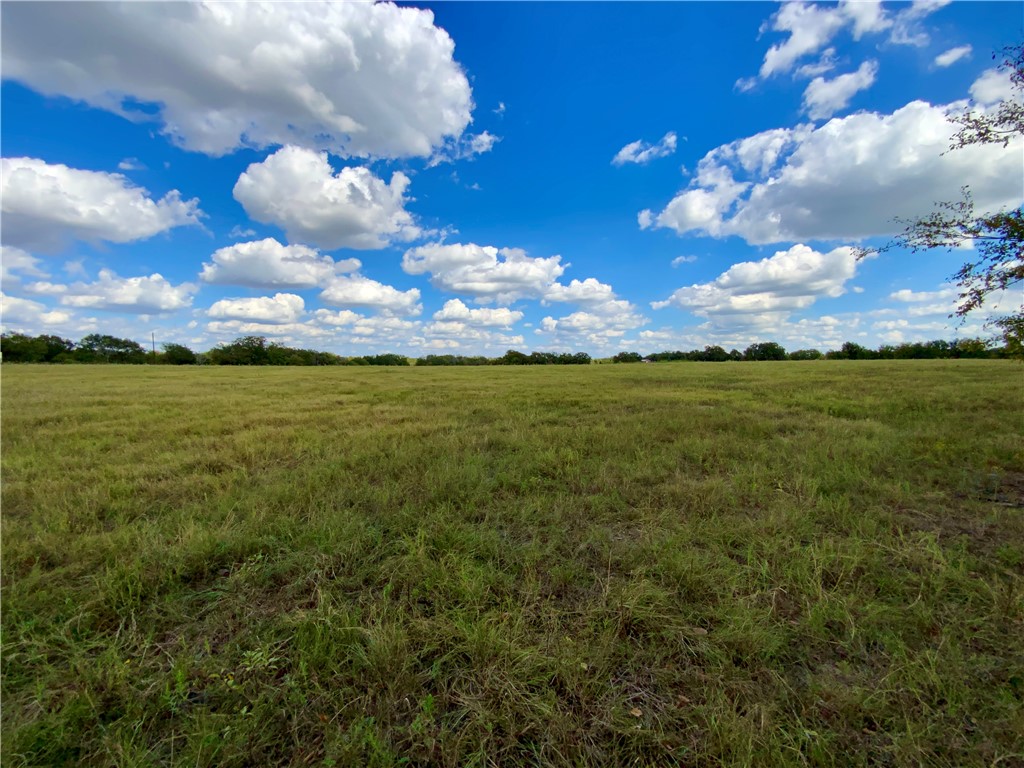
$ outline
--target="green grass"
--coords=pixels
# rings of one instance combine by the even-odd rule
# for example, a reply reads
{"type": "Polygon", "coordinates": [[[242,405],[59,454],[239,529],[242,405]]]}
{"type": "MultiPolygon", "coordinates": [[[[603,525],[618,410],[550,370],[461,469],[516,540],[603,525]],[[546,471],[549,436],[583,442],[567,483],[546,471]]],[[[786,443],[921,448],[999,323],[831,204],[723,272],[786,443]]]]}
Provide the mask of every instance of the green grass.
{"type": "Polygon", "coordinates": [[[1024,764],[1024,463],[1021,365],[1002,360],[438,369],[330,369],[4,366],[3,373],[3,645],[2,756],[4,765],[329,766],[1018,766],[1024,764]]]}

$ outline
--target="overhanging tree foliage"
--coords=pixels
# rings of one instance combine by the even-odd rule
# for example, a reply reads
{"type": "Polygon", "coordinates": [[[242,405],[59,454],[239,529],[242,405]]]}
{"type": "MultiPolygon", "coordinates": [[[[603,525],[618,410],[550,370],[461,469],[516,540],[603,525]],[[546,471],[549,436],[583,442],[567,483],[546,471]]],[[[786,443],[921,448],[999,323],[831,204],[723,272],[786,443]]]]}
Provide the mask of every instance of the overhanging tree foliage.
{"type": "MultiPolygon", "coordinates": [[[[862,250],[859,258],[901,247],[914,253],[938,248],[953,249],[972,241],[976,257],[966,263],[952,278],[960,289],[959,304],[953,315],[962,318],[981,308],[994,295],[1024,281],[1024,216],[1020,207],[1015,210],[978,214],[969,187],[963,186],[961,200],[938,202],[932,214],[913,220],[900,220],[906,228],[889,243],[879,248],[862,250]]],[[[1024,136],[1024,43],[1004,49],[1000,69],[1009,71],[1013,95],[994,110],[985,112],[967,111],[950,119],[961,128],[951,139],[950,152],[974,145],[999,144],[1006,148],[1015,137],[1024,136]]],[[[1020,354],[1024,351],[1024,301],[1014,312],[994,320],[992,324],[1000,330],[1008,347],[1020,354]]],[[[1007,157],[1007,162],[1020,165],[1020,157],[1007,157]]]]}

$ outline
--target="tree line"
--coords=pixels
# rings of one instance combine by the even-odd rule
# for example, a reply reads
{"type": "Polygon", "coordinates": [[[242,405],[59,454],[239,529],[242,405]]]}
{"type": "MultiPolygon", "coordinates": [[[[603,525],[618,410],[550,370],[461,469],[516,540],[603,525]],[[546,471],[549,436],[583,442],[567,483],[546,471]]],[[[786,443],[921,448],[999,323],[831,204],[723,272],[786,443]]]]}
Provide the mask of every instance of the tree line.
{"type": "Polygon", "coordinates": [[[406,356],[391,354],[345,357],[333,353],[307,349],[294,348],[268,341],[264,336],[250,336],[240,337],[231,343],[198,353],[183,344],[163,343],[161,351],[149,351],[133,340],[92,333],[77,342],[51,335],[31,336],[13,333],[0,336],[0,354],[4,363],[96,363],[194,365],[281,365],[294,366],[329,365],[409,365],[406,356]]]}
{"type": "MultiPolygon", "coordinates": [[[[394,353],[349,357],[321,351],[288,347],[259,336],[245,336],[198,354],[183,344],[166,343],[159,352],[148,351],[136,341],[93,333],[76,342],[53,335],[31,336],[13,333],[0,336],[0,354],[4,363],[105,363],[128,364],[279,366],[347,365],[352,366],[406,366],[412,364],[428,366],[537,365],[587,365],[594,361],[588,353],[522,352],[510,349],[501,357],[446,355],[428,355],[414,360],[394,353]]],[[[670,361],[709,362],[840,359],[848,360],[896,359],[1003,358],[1021,356],[1012,346],[995,347],[981,338],[948,341],[938,340],[878,346],[875,350],[849,341],[836,350],[803,349],[789,352],[777,342],[762,342],[750,345],[742,352],[712,345],[701,350],[656,352],[645,356],[633,351],[622,351],[610,359],[614,363],[663,362],[670,361]]]]}
{"type": "Polygon", "coordinates": [[[874,350],[854,342],[845,342],[839,349],[823,352],[817,349],[804,349],[788,352],[777,342],[764,342],[750,345],[742,352],[736,349],[729,351],[720,346],[706,346],[703,350],[659,352],[643,356],[636,352],[622,352],[611,358],[615,363],[681,361],[701,362],[811,360],[946,359],[960,358],[999,359],[1018,356],[1010,347],[994,347],[981,338],[948,341],[942,340],[882,345],[874,350]]]}

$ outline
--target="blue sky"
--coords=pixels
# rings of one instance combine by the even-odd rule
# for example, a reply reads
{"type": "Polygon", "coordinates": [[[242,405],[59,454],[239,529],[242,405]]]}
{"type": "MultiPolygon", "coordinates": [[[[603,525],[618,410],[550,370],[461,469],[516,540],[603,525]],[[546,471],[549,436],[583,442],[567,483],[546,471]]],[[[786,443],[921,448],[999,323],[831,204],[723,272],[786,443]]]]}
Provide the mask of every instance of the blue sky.
{"type": "Polygon", "coordinates": [[[214,4],[4,4],[2,20],[3,329],[78,338],[93,331],[207,348],[246,334],[347,355],[372,352],[498,354],[509,348],[585,351],[597,355],[777,340],[791,349],[979,335],[984,318],[950,321],[957,291],[946,280],[972,252],[913,254],[892,251],[858,263],[852,247],[882,243],[901,226],[893,219],[923,214],[967,184],[982,208],[1018,207],[1024,199],[1024,144],[947,152],[951,113],[987,109],[1013,94],[991,55],[1022,37],[1020,3],[936,3],[674,3],[214,4]]]}

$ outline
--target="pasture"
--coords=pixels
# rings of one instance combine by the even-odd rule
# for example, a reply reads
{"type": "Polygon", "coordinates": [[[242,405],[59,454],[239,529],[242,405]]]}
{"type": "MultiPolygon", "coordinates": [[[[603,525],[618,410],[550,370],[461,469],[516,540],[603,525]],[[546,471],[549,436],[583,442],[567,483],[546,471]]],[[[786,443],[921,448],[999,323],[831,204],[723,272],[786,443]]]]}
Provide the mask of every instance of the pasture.
{"type": "Polygon", "coordinates": [[[1015,362],[951,360],[441,368],[247,368],[6,365],[2,372],[2,761],[5,766],[1007,766],[1024,764],[1024,369],[1015,362]]]}

